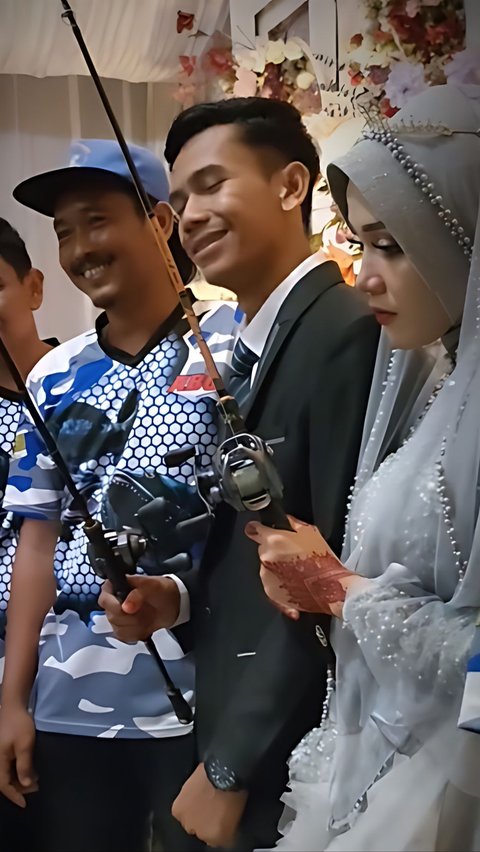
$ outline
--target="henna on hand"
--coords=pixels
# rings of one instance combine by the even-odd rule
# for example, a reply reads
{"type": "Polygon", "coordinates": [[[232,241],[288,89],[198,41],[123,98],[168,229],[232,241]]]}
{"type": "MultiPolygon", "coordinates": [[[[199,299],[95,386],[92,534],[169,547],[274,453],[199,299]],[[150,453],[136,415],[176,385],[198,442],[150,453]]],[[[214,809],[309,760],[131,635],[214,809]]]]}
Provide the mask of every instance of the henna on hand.
{"type": "Polygon", "coordinates": [[[259,555],[262,566],[261,578],[266,594],[285,611],[285,606],[308,612],[332,614],[338,617],[342,617],[347,588],[357,576],[348,570],[335,555],[316,526],[303,523],[295,518],[289,517],[293,530],[273,530],[255,522],[250,522],[246,528],[246,534],[259,546],[259,555]]]}
{"type": "Polygon", "coordinates": [[[314,553],[283,560],[263,561],[263,565],[280,579],[282,587],[286,590],[291,604],[302,611],[316,613],[322,613],[338,615],[344,603],[346,592],[341,580],[346,578],[350,573],[335,556],[328,552],[324,554],[314,553]]]}

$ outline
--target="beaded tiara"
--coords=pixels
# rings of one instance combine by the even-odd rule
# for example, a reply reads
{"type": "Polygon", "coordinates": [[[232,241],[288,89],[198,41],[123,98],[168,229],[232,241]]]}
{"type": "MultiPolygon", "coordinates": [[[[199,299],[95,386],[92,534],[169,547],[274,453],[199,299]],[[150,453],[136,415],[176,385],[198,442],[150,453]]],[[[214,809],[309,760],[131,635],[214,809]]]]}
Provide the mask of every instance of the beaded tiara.
{"type": "Polygon", "coordinates": [[[430,136],[452,136],[458,134],[472,135],[480,138],[480,130],[456,130],[442,124],[427,123],[423,124],[410,123],[398,121],[394,128],[386,123],[382,117],[369,115],[366,110],[362,110],[366,121],[366,126],[363,132],[364,138],[379,142],[385,146],[392,156],[405,170],[408,175],[419,189],[436,209],[437,215],[454,238],[466,257],[471,261],[472,253],[472,238],[466,234],[465,229],[444,202],[443,196],[438,192],[433,182],[422,164],[415,162],[396,135],[421,137],[430,136]]]}

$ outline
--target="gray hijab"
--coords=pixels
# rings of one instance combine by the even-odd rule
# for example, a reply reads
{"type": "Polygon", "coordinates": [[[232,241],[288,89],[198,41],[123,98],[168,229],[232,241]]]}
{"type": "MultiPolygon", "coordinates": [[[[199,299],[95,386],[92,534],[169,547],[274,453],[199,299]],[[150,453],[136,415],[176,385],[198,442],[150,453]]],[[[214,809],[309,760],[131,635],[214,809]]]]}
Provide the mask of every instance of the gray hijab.
{"type": "MultiPolygon", "coordinates": [[[[462,324],[469,278],[472,273],[468,305],[476,298],[475,270],[480,252],[479,241],[474,245],[478,217],[480,190],[480,136],[471,134],[480,130],[480,86],[441,86],[431,88],[414,99],[387,124],[393,131],[420,171],[427,176],[435,198],[441,196],[475,251],[475,264],[471,263],[463,248],[446,228],[437,203],[433,204],[386,146],[370,139],[362,139],[344,156],[328,166],[328,178],[333,196],[344,217],[348,222],[346,192],[349,181],[353,182],[363,194],[370,207],[393,235],[427,284],[437,295],[452,320],[452,329],[443,341],[447,349],[457,353],[461,323],[464,342],[476,335],[469,322],[462,324]],[[470,131],[466,134],[445,135],[435,131],[435,127],[470,131]],[[402,133],[401,128],[413,124],[419,128],[416,132],[402,133]]],[[[366,417],[357,487],[361,486],[378,465],[388,449],[395,449],[424,407],[443,370],[443,364],[434,363],[426,350],[392,352],[387,335],[382,332],[371,396],[366,417]],[[371,430],[376,419],[376,440],[372,439],[371,430]],[[382,419],[376,416],[381,405],[382,419]]]]}
{"type": "MultiPolygon", "coordinates": [[[[449,467],[449,456],[453,456],[450,489],[464,494],[466,485],[459,482],[459,470],[469,469],[469,483],[474,480],[471,464],[480,454],[480,428],[463,435],[470,407],[476,412],[480,399],[472,391],[476,381],[480,382],[480,86],[469,85],[460,87],[446,86],[433,87],[415,98],[387,124],[433,190],[469,245],[464,247],[439,216],[439,205],[432,203],[415,180],[393,155],[387,144],[364,137],[343,157],[328,166],[328,178],[334,199],[348,221],[346,190],[350,179],[363,194],[369,206],[395,238],[427,284],[439,298],[455,326],[461,326],[454,380],[446,384],[435,403],[434,410],[443,409],[453,424],[445,456],[445,468],[449,467]]],[[[378,465],[387,446],[387,437],[396,434],[399,441],[425,405],[441,369],[425,351],[392,351],[383,331],[368,410],[359,467],[358,489],[378,465]],[[377,425],[373,436],[370,430],[375,420],[377,425]]],[[[473,527],[470,522],[464,546],[470,549],[473,527]]],[[[478,603],[480,607],[480,571],[478,575],[478,603]]],[[[459,513],[458,524],[462,527],[462,517],[459,513]]]]}
{"type": "MultiPolygon", "coordinates": [[[[353,182],[411,260],[422,277],[435,292],[455,325],[462,318],[470,265],[461,246],[452,238],[439,215],[440,211],[408,174],[386,145],[365,139],[356,144],[346,156],[328,167],[328,178],[333,195],[344,217],[348,218],[346,191],[349,180],[353,182]]],[[[458,131],[480,130],[480,88],[472,86],[464,88],[464,93],[452,86],[438,86],[430,89],[416,98],[392,119],[389,126],[419,169],[428,176],[429,191],[444,199],[458,225],[472,241],[476,230],[480,189],[480,152],[479,137],[472,135],[443,135],[433,129],[429,132],[428,125],[444,127],[458,131]],[[412,123],[420,126],[417,132],[403,133],[401,127],[412,123]]]]}

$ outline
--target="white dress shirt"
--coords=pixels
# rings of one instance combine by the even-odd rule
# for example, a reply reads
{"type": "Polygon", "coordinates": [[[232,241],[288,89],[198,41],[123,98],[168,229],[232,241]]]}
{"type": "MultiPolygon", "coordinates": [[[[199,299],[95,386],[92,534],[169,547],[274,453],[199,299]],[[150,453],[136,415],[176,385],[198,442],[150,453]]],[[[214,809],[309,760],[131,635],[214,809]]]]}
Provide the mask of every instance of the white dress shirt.
{"type": "Polygon", "coordinates": [[[251,376],[251,386],[253,385],[259,362],[264,350],[266,343],[282,305],[293,289],[310,271],[326,261],[318,253],[310,256],[300,263],[269,296],[249,323],[240,327],[240,336],[245,345],[257,355],[259,359],[253,368],[251,376]]]}

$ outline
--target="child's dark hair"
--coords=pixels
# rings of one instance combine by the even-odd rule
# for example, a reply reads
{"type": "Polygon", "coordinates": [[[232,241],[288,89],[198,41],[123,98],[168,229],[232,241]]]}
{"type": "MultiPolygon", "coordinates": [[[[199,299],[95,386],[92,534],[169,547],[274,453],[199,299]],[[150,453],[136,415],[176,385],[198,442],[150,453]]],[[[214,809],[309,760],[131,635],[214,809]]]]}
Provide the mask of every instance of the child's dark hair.
{"type": "Polygon", "coordinates": [[[18,233],[7,220],[0,218],[0,257],[13,268],[18,278],[22,280],[32,268],[32,264],[24,242],[18,233]]]}
{"type": "Polygon", "coordinates": [[[196,105],[184,111],[174,121],[166,138],[165,157],[171,169],[180,152],[187,142],[196,135],[214,126],[231,124],[238,128],[243,143],[253,148],[275,151],[286,163],[298,161],[307,167],[310,177],[308,192],[302,204],[302,217],[305,230],[309,231],[311,215],[313,189],[319,175],[319,159],[315,146],[304,125],[297,109],[288,103],[264,98],[253,97],[249,98],[236,98],[210,103],[196,105]]]}

